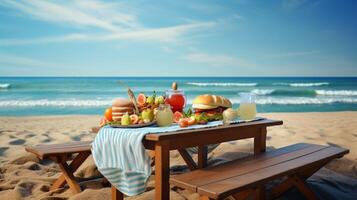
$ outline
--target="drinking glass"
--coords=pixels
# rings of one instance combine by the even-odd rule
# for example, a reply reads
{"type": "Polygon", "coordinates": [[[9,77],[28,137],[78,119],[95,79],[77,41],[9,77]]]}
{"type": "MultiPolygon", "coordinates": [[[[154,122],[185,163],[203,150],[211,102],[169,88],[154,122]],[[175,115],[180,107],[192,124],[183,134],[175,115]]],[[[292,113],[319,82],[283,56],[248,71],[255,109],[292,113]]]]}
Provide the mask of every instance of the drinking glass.
{"type": "Polygon", "coordinates": [[[255,118],[257,113],[255,99],[256,101],[256,98],[254,94],[250,93],[240,93],[240,105],[239,110],[240,118],[244,120],[250,120],[255,118]]]}
{"type": "Polygon", "coordinates": [[[166,104],[161,104],[158,109],[156,116],[156,118],[158,126],[162,127],[166,126],[170,126],[173,122],[173,113],[170,107],[170,105],[166,104]]]}

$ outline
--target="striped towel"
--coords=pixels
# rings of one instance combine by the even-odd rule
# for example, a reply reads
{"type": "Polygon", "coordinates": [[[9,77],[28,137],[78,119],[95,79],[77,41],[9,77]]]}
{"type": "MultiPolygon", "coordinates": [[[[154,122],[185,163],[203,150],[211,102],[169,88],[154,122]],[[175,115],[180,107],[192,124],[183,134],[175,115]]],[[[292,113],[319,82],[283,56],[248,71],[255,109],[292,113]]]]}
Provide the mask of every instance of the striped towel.
{"type": "MultiPolygon", "coordinates": [[[[185,128],[181,128],[177,125],[173,125],[168,127],[155,127],[133,128],[113,128],[108,126],[101,128],[92,144],[92,154],[95,162],[98,169],[108,180],[113,185],[121,192],[128,196],[133,196],[141,193],[145,191],[147,181],[151,174],[151,160],[146,151],[142,143],[142,140],[145,135],[149,133],[160,133],[188,129],[192,129],[212,127],[222,125],[222,121],[216,121],[214,122],[210,122],[205,125],[195,125],[185,128]]],[[[209,147],[209,150],[213,150],[217,145],[209,147]]],[[[196,153],[194,149],[190,149],[189,153],[196,153]]]]}

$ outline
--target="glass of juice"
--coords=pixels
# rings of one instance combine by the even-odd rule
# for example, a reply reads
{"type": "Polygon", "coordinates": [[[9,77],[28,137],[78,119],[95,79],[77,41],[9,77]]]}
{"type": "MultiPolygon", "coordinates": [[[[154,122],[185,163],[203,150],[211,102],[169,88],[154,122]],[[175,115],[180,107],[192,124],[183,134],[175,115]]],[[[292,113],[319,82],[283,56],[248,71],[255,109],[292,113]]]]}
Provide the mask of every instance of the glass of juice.
{"type": "Polygon", "coordinates": [[[169,104],[171,107],[172,112],[176,112],[177,111],[182,112],[185,106],[186,102],[186,98],[183,91],[181,90],[167,90],[166,92],[166,96],[165,103],[169,104]]]}
{"type": "Polygon", "coordinates": [[[166,126],[170,126],[173,122],[173,113],[170,107],[170,105],[166,104],[161,104],[158,109],[156,116],[156,119],[158,126],[162,127],[166,126]]]}
{"type": "Polygon", "coordinates": [[[257,113],[255,99],[255,95],[251,93],[240,93],[240,105],[239,110],[240,118],[244,120],[250,120],[255,118],[257,113]]]}

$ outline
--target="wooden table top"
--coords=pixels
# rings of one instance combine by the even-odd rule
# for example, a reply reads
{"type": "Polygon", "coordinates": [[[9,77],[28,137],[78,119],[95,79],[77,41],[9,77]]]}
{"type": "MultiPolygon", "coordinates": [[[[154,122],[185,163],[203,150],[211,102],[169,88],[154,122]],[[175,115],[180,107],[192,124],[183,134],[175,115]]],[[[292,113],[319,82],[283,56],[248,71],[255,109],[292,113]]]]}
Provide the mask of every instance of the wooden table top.
{"type": "Polygon", "coordinates": [[[195,129],[188,129],[171,132],[159,133],[152,133],[148,134],[145,136],[145,140],[150,141],[158,141],[169,140],[186,136],[189,136],[193,134],[204,133],[220,131],[229,130],[233,129],[237,130],[245,128],[258,127],[256,128],[263,127],[274,126],[283,124],[283,121],[279,120],[263,119],[263,120],[248,122],[241,123],[228,125],[224,125],[212,127],[195,129]]]}

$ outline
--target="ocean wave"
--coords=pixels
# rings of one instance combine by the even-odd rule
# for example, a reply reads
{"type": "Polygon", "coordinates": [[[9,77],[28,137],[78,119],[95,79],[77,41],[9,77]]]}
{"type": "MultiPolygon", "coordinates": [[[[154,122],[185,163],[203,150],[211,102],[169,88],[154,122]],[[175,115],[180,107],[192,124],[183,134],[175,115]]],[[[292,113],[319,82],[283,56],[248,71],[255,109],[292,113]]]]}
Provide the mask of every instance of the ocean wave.
{"type": "Polygon", "coordinates": [[[275,89],[255,89],[251,91],[253,93],[260,96],[287,96],[302,97],[311,96],[315,96],[317,95],[315,91],[316,90],[293,90],[275,89]]]}
{"type": "MultiPolygon", "coordinates": [[[[269,104],[288,105],[295,105],[314,104],[324,104],[343,103],[357,103],[357,99],[355,98],[316,98],[302,97],[298,97],[296,98],[267,98],[257,99],[256,103],[259,104],[264,105],[269,104]]],[[[240,103],[237,101],[233,103],[240,103]]]]}
{"type": "Polygon", "coordinates": [[[273,85],[289,86],[294,87],[311,87],[331,85],[330,84],[329,82],[323,82],[307,83],[288,83],[280,82],[278,83],[273,83],[273,85]]]}
{"type": "Polygon", "coordinates": [[[111,105],[112,101],[110,100],[49,100],[43,99],[41,100],[14,100],[0,101],[0,107],[31,107],[42,106],[47,107],[45,106],[51,107],[49,106],[64,107],[98,107],[107,106],[111,105]]]}
{"type": "Polygon", "coordinates": [[[316,94],[318,95],[335,96],[357,96],[357,91],[355,90],[316,90],[316,94]]]}
{"type": "Polygon", "coordinates": [[[250,87],[256,86],[259,84],[257,83],[211,83],[191,82],[187,82],[189,83],[185,83],[189,85],[200,86],[204,86],[202,87],[209,86],[220,86],[224,87],[229,86],[233,86],[250,87]]]}
{"type": "Polygon", "coordinates": [[[8,83],[3,83],[5,84],[0,84],[0,89],[6,89],[10,87],[12,85],[8,83]]]}
{"type": "Polygon", "coordinates": [[[324,99],[316,98],[311,98],[302,97],[298,98],[269,98],[259,99],[255,102],[258,104],[263,104],[261,105],[269,104],[288,105],[295,105],[314,104],[324,104],[343,103],[357,103],[357,99],[355,98],[322,98],[324,99]]]}
{"type": "MultiPolygon", "coordinates": [[[[256,99],[256,104],[261,105],[302,105],[306,104],[307,106],[308,104],[315,105],[323,104],[344,103],[357,103],[357,98],[329,98],[299,97],[260,97],[256,99]]],[[[232,103],[235,104],[239,104],[240,102],[239,96],[234,98],[229,98],[232,103]]],[[[192,100],[188,100],[188,104],[192,104],[192,100]]]]}
{"type": "Polygon", "coordinates": [[[251,91],[253,93],[257,95],[269,95],[274,93],[276,91],[273,89],[255,89],[251,91]]]}

